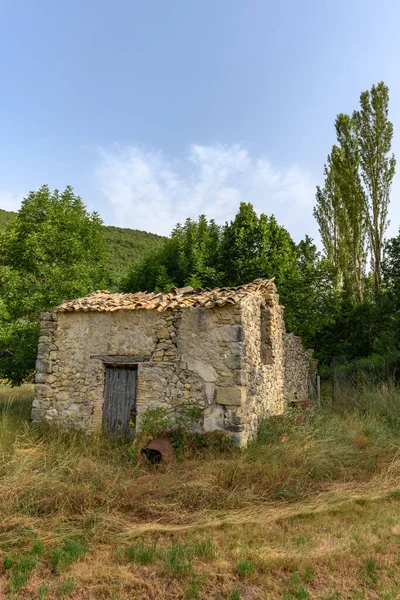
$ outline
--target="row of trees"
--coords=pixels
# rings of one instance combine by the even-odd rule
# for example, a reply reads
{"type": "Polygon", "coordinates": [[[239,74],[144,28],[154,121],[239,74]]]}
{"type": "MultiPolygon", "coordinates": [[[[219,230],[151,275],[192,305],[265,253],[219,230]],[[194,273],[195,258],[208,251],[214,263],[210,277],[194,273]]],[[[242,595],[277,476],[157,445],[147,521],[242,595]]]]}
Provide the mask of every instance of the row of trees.
{"type": "Polygon", "coordinates": [[[286,229],[278,224],[274,216],[258,215],[251,204],[241,203],[238,213],[232,221],[220,227],[213,221],[208,221],[204,215],[196,221],[189,219],[182,225],[177,225],[162,247],[148,256],[142,263],[133,268],[124,287],[129,292],[144,290],[166,291],[172,286],[180,287],[189,285],[207,287],[235,286],[260,278],[275,278],[282,300],[286,307],[286,321],[289,328],[298,332],[309,339],[320,323],[325,322],[325,307],[335,303],[335,293],[330,284],[331,276],[329,263],[321,259],[316,247],[308,236],[297,245],[286,229]]]}
{"type": "Polygon", "coordinates": [[[317,202],[314,212],[318,224],[326,258],[334,267],[337,273],[336,286],[345,293],[353,304],[363,303],[367,261],[370,256],[374,281],[375,301],[379,301],[382,290],[382,257],[384,241],[384,235],[388,225],[388,209],[391,185],[395,172],[396,161],[393,154],[390,154],[393,134],[393,126],[388,117],[389,93],[387,86],[382,82],[360,95],[360,108],[351,115],[339,114],[335,123],[337,142],[332,148],[325,166],[325,182],[323,188],[317,188],[317,202]]]}

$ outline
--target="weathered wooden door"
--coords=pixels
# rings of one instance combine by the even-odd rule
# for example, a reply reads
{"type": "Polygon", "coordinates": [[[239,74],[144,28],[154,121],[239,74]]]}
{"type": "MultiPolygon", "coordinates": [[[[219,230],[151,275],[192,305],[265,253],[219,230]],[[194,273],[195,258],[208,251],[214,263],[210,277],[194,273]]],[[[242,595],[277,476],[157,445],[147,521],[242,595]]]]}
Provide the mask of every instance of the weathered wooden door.
{"type": "Polygon", "coordinates": [[[135,424],[136,409],[136,393],[137,367],[131,367],[107,366],[106,370],[104,400],[103,411],[103,425],[109,433],[124,435],[132,435],[132,426],[135,424]]]}

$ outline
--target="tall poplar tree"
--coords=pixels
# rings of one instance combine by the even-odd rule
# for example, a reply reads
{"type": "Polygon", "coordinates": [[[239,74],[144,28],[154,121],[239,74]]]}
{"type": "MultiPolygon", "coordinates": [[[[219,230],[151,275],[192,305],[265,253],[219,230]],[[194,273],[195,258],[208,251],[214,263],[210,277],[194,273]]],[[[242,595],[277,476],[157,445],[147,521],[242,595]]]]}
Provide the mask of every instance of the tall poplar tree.
{"type": "Polygon", "coordinates": [[[353,118],[357,126],[361,173],[367,194],[366,207],[366,215],[372,259],[376,300],[380,298],[382,273],[382,255],[384,235],[389,223],[388,218],[388,209],[392,181],[394,176],[396,163],[394,155],[390,155],[393,132],[393,126],[388,117],[389,92],[388,87],[381,81],[369,91],[362,92],[360,96],[360,110],[353,112],[353,118]]]}
{"type": "Polygon", "coordinates": [[[347,277],[344,281],[345,290],[354,303],[362,302],[367,252],[367,231],[365,211],[365,205],[366,199],[359,173],[360,158],[354,120],[348,115],[340,113],[336,120],[335,127],[339,146],[334,146],[331,156],[336,189],[338,193],[339,202],[337,218],[340,235],[342,266],[347,277]]]}
{"type": "Polygon", "coordinates": [[[366,236],[365,197],[359,173],[358,141],[355,132],[355,124],[349,115],[339,114],[335,123],[338,145],[334,145],[325,165],[325,182],[323,188],[317,187],[316,199],[317,203],[314,209],[314,215],[318,223],[326,257],[336,270],[336,288],[344,290],[346,296],[354,303],[363,301],[363,284],[365,276],[366,250],[366,236]]]}

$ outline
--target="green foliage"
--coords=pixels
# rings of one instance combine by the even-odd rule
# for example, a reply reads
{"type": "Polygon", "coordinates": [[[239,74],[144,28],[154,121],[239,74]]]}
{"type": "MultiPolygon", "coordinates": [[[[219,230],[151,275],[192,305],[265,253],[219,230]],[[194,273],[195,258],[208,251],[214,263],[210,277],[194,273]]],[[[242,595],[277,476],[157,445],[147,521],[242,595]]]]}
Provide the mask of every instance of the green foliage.
{"type": "Polygon", "coordinates": [[[234,451],[237,447],[235,443],[227,434],[227,432],[218,430],[206,433],[195,431],[191,431],[185,426],[179,426],[169,431],[168,436],[174,448],[175,454],[178,459],[186,455],[201,455],[210,456],[216,453],[228,453],[234,451]]]}
{"type": "Polygon", "coordinates": [[[393,304],[396,309],[400,309],[400,229],[398,235],[388,240],[385,245],[385,249],[383,265],[383,274],[385,286],[389,294],[393,304]]]}
{"type": "Polygon", "coordinates": [[[7,229],[16,215],[16,213],[11,211],[7,211],[2,209],[0,209],[0,231],[3,231],[7,229]]]}
{"type": "Polygon", "coordinates": [[[187,595],[188,600],[195,600],[200,599],[200,590],[202,581],[199,577],[193,576],[188,588],[187,595]]]}
{"type": "Polygon", "coordinates": [[[240,559],[236,566],[236,570],[238,574],[241,578],[246,578],[252,574],[255,570],[255,566],[254,561],[246,559],[247,558],[243,558],[241,559],[240,559]]]}
{"type": "Polygon", "coordinates": [[[47,596],[48,592],[48,586],[45,584],[41,584],[38,589],[38,596],[40,600],[45,600],[47,596]]]}
{"type": "Polygon", "coordinates": [[[288,329],[304,335],[309,339],[320,326],[331,320],[331,308],[337,301],[332,285],[333,269],[327,261],[321,261],[316,247],[308,236],[296,246],[285,228],[279,225],[274,217],[262,214],[258,216],[251,204],[241,203],[238,213],[232,222],[220,228],[212,221],[207,221],[203,214],[196,222],[188,219],[183,226],[178,224],[160,249],[147,256],[144,261],[133,268],[125,284],[125,291],[168,291],[171,286],[201,286],[205,287],[238,285],[249,282],[257,278],[275,278],[282,301],[286,308],[285,317],[288,329]]]}
{"type": "Polygon", "coordinates": [[[393,126],[388,117],[389,90],[382,81],[368,91],[362,92],[360,96],[360,108],[351,115],[339,114],[335,123],[338,145],[333,147],[324,170],[325,176],[324,188],[317,187],[317,203],[313,213],[318,223],[326,257],[338,271],[337,286],[343,288],[344,295],[354,304],[363,301],[367,252],[367,238],[372,257],[375,298],[376,302],[381,296],[383,237],[388,225],[388,209],[391,185],[395,172],[396,161],[393,155],[389,156],[393,134],[393,126]]]}
{"type": "Polygon", "coordinates": [[[157,558],[158,554],[155,544],[149,545],[139,541],[133,545],[129,546],[126,550],[126,555],[129,560],[134,563],[143,565],[150,564],[157,558]]]}
{"type": "Polygon", "coordinates": [[[141,430],[144,435],[153,438],[159,437],[161,435],[172,428],[172,421],[168,414],[168,410],[163,407],[156,407],[154,408],[148,408],[141,417],[141,430]]]}
{"type": "Polygon", "coordinates": [[[26,585],[28,582],[29,573],[17,570],[16,570],[11,572],[10,577],[10,585],[12,592],[16,592],[26,585]]]}
{"type": "Polygon", "coordinates": [[[377,351],[387,355],[399,347],[400,337],[399,297],[400,287],[400,236],[389,241],[386,245],[385,260],[382,265],[384,237],[388,224],[388,210],[391,186],[395,171],[395,158],[390,153],[394,127],[388,118],[389,94],[387,86],[381,82],[360,95],[360,108],[349,115],[339,114],[335,122],[338,145],[333,146],[324,170],[325,178],[324,188],[317,188],[317,202],[313,213],[318,223],[323,244],[325,257],[336,273],[336,279],[332,279],[339,296],[336,302],[326,307],[331,318],[319,323],[313,332],[306,324],[306,340],[316,349],[318,358],[327,363],[334,354],[345,358],[362,357],[377,351]],[[366,262],[368,251],[371,255],[372,273],[366,274],[366,262]],[[382,272],[385,278],[382,287],[382,272]]]}
{"type": "Polygon", "coordinates": [[[193,423],[198,422],[202,419],[203,411],[201,407],[197,404],[190,403],[182,406],[181,410],[181,414],[180,421],[183,426],[188,426],[193,423]]]}
{"type": "MultiPolygon", "coordinates": [[[[133,264],[140,262],[148,253],[162,246],[165,239],[164,237],[151,233],[134,229],[122,228],[103,225],[103,233],[107,249],[109,269],[109,279],[111,288],[118,288],[121,283],[127,276],[133,264]]],[[[8,229],[13,220],[17,215],[17,213],[0,209],[0,231],[4,231],[8,229]]]]}
{"type": "Polygon", "coordinates": [[[68,187],[61,193],[56,190],[52,193],[46,185],[35,192],[31,192],[24,200],[20,210],[5,232],[0,232],[1,251],[0,256],[0,348],[9,352],[13,356],[0,359],[0,376],[13,384],[19,384],[33,373],[39,333],[38,323],[40,311],[51,310],[63,300],[84,295],[104,285],[107,280],[106,251],[101,220],[96,213],[88,213],[79,197],[74,194],[72,188],[68,187]]]}
{"type": "Polygon", "coordinates": [[[325,178],[324,188],[317,187],[316,199],[317,203],[314,209],[314,215],[318,223],[326,258],[337,272],[336,285],[339,290],[341,285],[345,294],[355,304],[363,300],[363,291],[365,275],[366,251],[366,237],[367,227],[365,211],[366,200],[359,172],[359,153],[355,122],[352,118],[344,114],[339,114],[335,122],[338,144],[334,145],[324,168],[325,178]]]}
{"type": "Polygon", "coordinates": [[[284,282],[296,265],[296,246],[286,229],[278,225],[274,216],[269,217],[264,214],[258,216],[251,204],[241,203],[239,210],[234,220],[223,228],[221,243],[221,256],[225,285],[238,285],[250,282],[259,277],[271,278],[275,276],[277,282],[284,282]]]}
{"type": "Polygon", "coordinates": [[[36,569],[37,563],[35,557],[29,556],[21,556],[13,560],[9,559],[7,563],[7,567],[10,572],[10,585],[12,592],[16,592],[26,585],[28,582],[29,574],[36,569]]]}
{"type": "Polygon", "coordinates": [[[0,320],[0,347],[7,351],[4,357],[0,354],[0,377],[6,380],[13,385],[19,385],[25,381],[32,381],[33,377],[35,361],[38,346],[39,330],[40,329],[38,320],[31,320],[22,317],[15,320],[0,320]]]}
{"type": "Polygon", "coordinates": [[[62,582],[62,583],[59,590],[59,596],[62,597],[69,595],[75,590],[75,586],[76,586],[73,578],[69,576],[69,578],[62,582]]]}
{"type": "Polygon", "coordinates": [[[166,550],[164,560],[170,576],[181,579],[192,573],[193,568],[192,563],[192,556],[191,549],[187,545],[176,542],[171,545],[172,546],[166,550]]]}
{"type": "Polygon", "coordinates": [[[360,161],[360,169],[367,196],[367,223],[372,257],[376,300],[378,300],[381,292],[381,272],[383,237],[388,225],[388,207],[390,200],[390,190],[395,171],[396,161],[394,155],[389,156],[393,134],[393,126],[388,117],[389,95],[389,88],[382,82],[372,86],[371,90],[362,92],[360,96],[360,109],[352,114],[356,124],[360,161]]]}
{"type": "Polygon", "coordinates": [[[377,583],[376,564],[376,559],[374,558],[368,558],[366,562],[366,567],[365,571],[366,579],[373,583],[377,583]]]}
{"type": "Polygon", "coordinates": [[[32,554],[40,556],[41,555],[44,553],[45,549],[44,543],[40,540],[37,540],[33,542],[31,552],[32,554]]]}
{"type": "Polygon", "coordinates": [[[64,570],[83,556],[87,552],[87,548],[77,539],[66,539],[62,544],[57,546],[51,551],[50,558],[52,564],[55,569],[60,572],[64,570]]]}
{"type": "Polygon", "coordinates": [[[200,558],[204,560],[210,560],[214,559],[218,556],[218,552],[216,547],[209,537],[202,539],[197,539],[192,542],[192,550],[193,556],[200,558]]]}
{"type": "Polygon", "coordinates": [[[172,232],[170,239],[165,240],[160,249],[149,254],[142,263],[134,266],[125,284],[126,291],[138,291],[143,290],[166,291],[173,286],[183,287],[187,285],[216,287],[220,282],[219,264],[220,234],[220,229],[212,219],[209,223],[202,214],[197,222],[187,219],[183,226],[178,224],[172,232]]]}
{"type": "Polygon", "coordinates": [[[103,226],[104,237],[108,253],[109,271],[110,283],[111,287],[118,288],[128,275],[134,264],[139,262],[148,254],[152,251],[156,250],[163,245],[165,238],[152,233],[133,229],[113,227],[114,226],[103,226]]]}
{"type": "Polygon", "coordinates": [[[238,588],[234,588],[229,594],[227,598],[227,600],[240,600],[242,596],[241,595],[240,591],[238,588]]]}

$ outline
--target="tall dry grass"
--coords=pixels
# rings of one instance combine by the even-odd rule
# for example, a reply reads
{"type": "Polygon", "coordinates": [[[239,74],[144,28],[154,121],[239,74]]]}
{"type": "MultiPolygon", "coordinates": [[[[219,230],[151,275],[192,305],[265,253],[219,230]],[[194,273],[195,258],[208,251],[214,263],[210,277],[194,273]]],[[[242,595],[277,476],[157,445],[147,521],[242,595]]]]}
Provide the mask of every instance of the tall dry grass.
{"type": "MultiPolygon", "coordinates": [[[[154,556],[156,574],[154,586],[149,588],[142,582],[149,565],[136,565],[138,597],[149,598],[162,592],[166,598],[187,598],[192,584],[192,597],[225,598],[238,585],[243,588],[243,574],[235,562],[256,561],[256,567],[248,567],[249,586],[262,587],[267,571],[262,550],[252,549],[252,540],[259,538],[252,528],[257,522],[262,532],[274,530],[275,554],[281,552],[282,564],[274,558],[277,571],[282,579],[288,553],[279,532],[279,524],[313,515],[307,528],[315,538],[315,525],[323,515],[340,529],[355,506],[382,504],[391,515],[399,498],[396,494],[400,475],[399,435],[400,393],[394,386],[350,390],[336,410],[288,411],[286,415],[263,423],[257,440],[244,451],[235,449],[203,455],[198,450],[194,456],[189,452],[170,466],[152,467],[137,460],[137,448],[130,443],[96,434],[89,437],[77,432],[64,432],[31,424],[29,418],[32,393],[29,386],[18,390],[0,387],[0,551],[3,557],[13,556],[12,573],[20,573],[16,556],[31,556],[32,543],[39,540],[46,549],[42,558],[37,559],[38,568],[28,576],[28,583],[18,590],[19,597],[38,597],[39,584],[35,579],[40,572],[41,582],[49,580],[48,598],[57,597],[60,574],[52,571],[51,554],[56,549],[62,556],[65,540],[77,540],[83,549],[68,569],[81,584],[83,596],[75,586],[72,597],[99,598],[128,598],[133,592],[132,575],[127,566],[125,548],[139,538],[145,556],[147,544],[158,549],[154,556]],[[196,579],[209,570],[186,539],[197,534],[203,542],[211,536],[216,549],[212,590],[196,579]],[[126,585],[119,588],[110,583],[99,591],[96,586],[96,577],[109,580],[116,563],[126,585]],[[191,567],[180,582],[171,575],[171,561],[182,560],[191,567]],[[91,570],[99,574],[90,578],[84,565],[91,570]],[[101,557],[104,575],[96,562],[101,557]],[[177,543],[182,543],[186,550],[175,549],[177,543]],[[331,511],[337,511],[337,517],[329,517],[331,511]],[[215,573],[220,571],[220,584],[215,573]]],[[[4,594],[14,594],[8,570],[4,570],[4,594]]],[[[289,553],[301,562],[302,545],[289,553]]]]}

